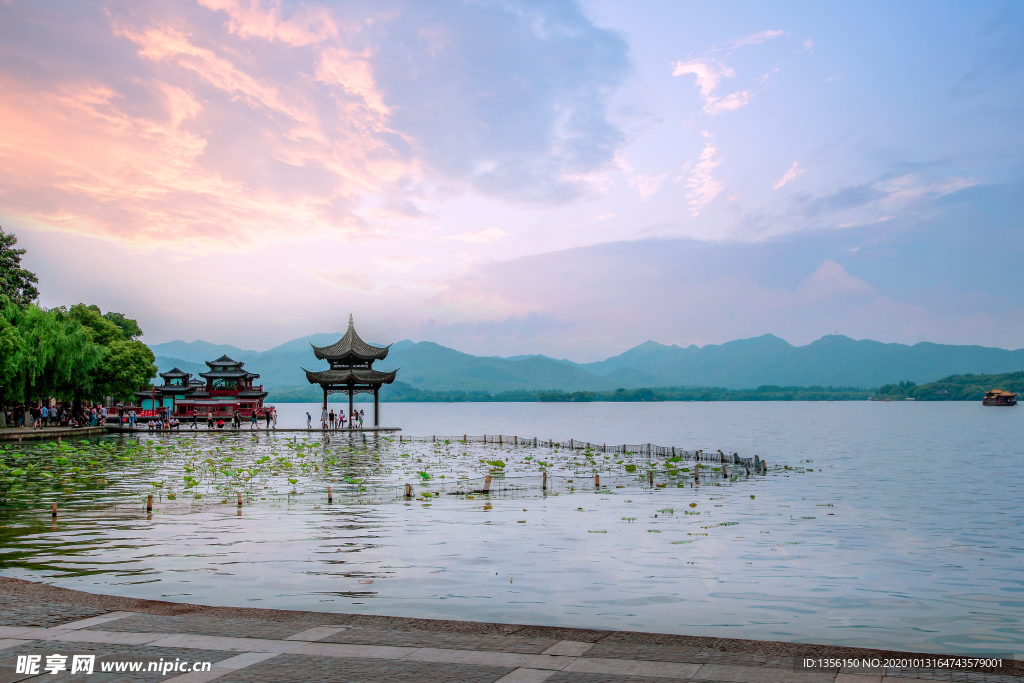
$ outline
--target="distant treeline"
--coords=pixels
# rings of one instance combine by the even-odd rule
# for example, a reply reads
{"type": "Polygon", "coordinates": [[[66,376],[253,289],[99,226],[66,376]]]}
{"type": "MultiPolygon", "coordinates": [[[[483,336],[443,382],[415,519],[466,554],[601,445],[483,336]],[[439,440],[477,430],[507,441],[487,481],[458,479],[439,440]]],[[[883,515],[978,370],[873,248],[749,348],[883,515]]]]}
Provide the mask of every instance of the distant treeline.
{"type": "MultiPolygon", "coordinates": [[[[872,388],[821,386],[782,386],[766,385],[751,389],[729,389],[718,387],[667,387],[624,389],[604,392],[586,391],[569,392],[555,391],[510,391],[493,394],[483,391],[434,391],[416,388],[398,381],[381,389],[381,400],[389,402],[598,402],[727,401],[837,401],[866,400],[871,398],[899,400],[911,398],[921,401],[980,401],[988,390],[999,388],[1024,394],[1024,371],[994,375],[955,375],[920,386],[911,381],[885,385],[877,389],[872,388]]],[[[319,388],[314,386],[271,388],[268,402],[318,402],[323,399],[319,388]]],[[[332,395],[331,402],[348,400],[344,395],[332,395]]],[[[367,400],[368,395],[359,395],[356,400],[367,400]]]]}
{"type": "MultiPolygon", "coordinates": [[[[715,387],[679,387],[620,389],[606,392],[514,391],[492,394],[482,391],[433,391],[415,388],[405,383],[397,382],[381,390],[381,400],[391,402],[589,402],[600,401],[625,402],[692,401],[808,401],[839,400],[864,400],[876,394],[876,390],[851,387],[792,387],[764,386],[753,389],[734,390],[715,387]]],[[[269,402],[317,402],[323,399],[318,387],[285,387],[270,390],[269,402]]],[[[332,402],[346,400],[345,395],[332,395],[332,402]]],[[[362,395],[361,400],[366,400],[366,395],[362,395]]]]}
{"type": "Polygon", "coordinates": [[[884,385],[878,389],[878,397],[896,400],[911,398],[928,401],[945,400],[970,401],[981,401],[987,391],[994,389],[1001,389],[1018,393],[1024,393],[1024,371],[990,375],[980,375],[970,374],[954,375],[919,386],[911,381],[904,381],[897,384],[884,385]]]}

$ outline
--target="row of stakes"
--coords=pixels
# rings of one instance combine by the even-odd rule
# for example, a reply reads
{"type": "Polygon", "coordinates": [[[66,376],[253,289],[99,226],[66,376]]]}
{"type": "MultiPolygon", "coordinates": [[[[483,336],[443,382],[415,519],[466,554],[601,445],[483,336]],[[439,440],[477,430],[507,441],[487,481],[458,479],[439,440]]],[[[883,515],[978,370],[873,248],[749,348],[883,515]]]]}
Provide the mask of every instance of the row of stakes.
{"type": "MultiPolygon", "coordinates": [[[[754,463],[760,474],[767,474],[767,463],[763,459],[754,463]]],[[[484,485],[480,493],[489,493],[493,477],[489,475],[485,477],[484,485]]],[[[411,483],[404,486],[404,495],[405,499],[411,499],[413,495],[411,483]]],[[[153,509],[153,494],[148,494],[146,508],[147,513],[151,513],[153,509]]],[[[333,504],[333,487],[327,486],[327,504],[333,504]]],[[[547,490],[547,471],[542,473],[542,490],[547,490]]],[[[237,508],[243,507],[242,493],[237,490],[237,508]]],[[[51,503],[51,517],[56,518],[58,514],[56,503],[51,503]]],[[[649,486],[654,487],[654,472],[648,472],[648,480],[649,486]]],[[[723,462],[722,472],[724,479],[729,476],[727,467],[723,462]]],[[[595,475],[595,488],[600,490],[600,475],[595,475]]],[[[694,468],[694,480],[699,482],[699,467],[694,468]]],[[[748,477],[751,473],[750,465],[745,465],[748,477]]]]}

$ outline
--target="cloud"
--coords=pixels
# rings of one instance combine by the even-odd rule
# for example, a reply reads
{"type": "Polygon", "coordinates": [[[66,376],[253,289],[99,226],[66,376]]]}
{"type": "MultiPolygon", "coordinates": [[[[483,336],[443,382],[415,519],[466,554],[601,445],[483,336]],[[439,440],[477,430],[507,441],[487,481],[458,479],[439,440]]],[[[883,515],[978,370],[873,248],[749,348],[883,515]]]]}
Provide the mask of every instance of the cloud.
{"type": "Polygon", "coordinates": [[[865,281],[849,274],[842,265],[832,260],[825,260],[816,271],[801,283],[799,291],[811,301],[822,301],[836,296],[855,295],[867,295],[872,293],[876,290],[865,281]]]}
{"type": "Polygon", "coordinates": [[[737,73],[730,67],[714,59],[703,57],[688,62],[677,61],[672,71],[674,77],[693,73],[696,77],[696,84],[704,103],[704,111],[711,116],[724,112],[737,110],[747,105],[753,98],[767,87],[769,78],[777,72],[777,67],[758,78],[756,88],[740,90],[723,97],[714,94],[723,77],[732,79],[737,73]]]}
{"type": "Polygon", "coordinates": [[[668,176],[668,172],[659,176],[637,175],[629,179],[630,186],[637,188],[640,196],[641,201],[645,201],[655,194],[656,194],[663,182],[668,176]]]}
{"type": "Polygon", "coordinates": [[[203,0],[199,4],[74,6],[66,18],[29,9],[21,13],[53,41],[8,38],[5,49],[22,60],[0,62],[0,122],[0,191],[5,203],[5,219],[25,226],[72,231],[114,240],[130,236],[134,247],[251,249],[260,240],[385,235],[402,223],[429,217],[428,203],[475,191],[517,202],[561,203],[599,190],[597,174],[613,162],[625,139],[607,115],[607,100],[631,70],[625,41],[614,31],[598,28],[569,0],[542,5],[450,3],[411,6],[389,1],[370,6],[224,0],[203,0]],[[69,27],[76,27],[73,52],[47,47],[70,41],[69,27]]]}
{"type": "Polygon", "coordinates": [[[778,36],[783,35],[785,31],[779,30],[767,30],[758,32],[739,38],[734,39],[729,41],[725,44],[727,48],[732,49],[744,46],[759,44],[778,36]]]}
{"type": "Polygon", "coordinates": [[[481,244],[494,242],[512,236],[507,232],[497,228],[488,228],[475,231],[467,232],[455,235],[440,237],[444,241],[456,241],[481,244]]]}
{"type": "Polygon", "coordinates": [[[689,172],[689,176],[686,182],[686,187],[690,190],[687,194],[689,208],[691,212],[691,218],[699,217],[701,209],[725,189],[724,183],[714,178],[712,172],[722,161],[717,155],[717,150],[712,140],[708,140],[697,162],[689,172]]]}
{"type": "Polygon", "coordinates": [[[811,39],[805,39],[803,42],[803,46],[804,50],[809,50],[813,48],[815,44],[813,40],[811,39]]]}
{"type": "Polygon", "coordinates": [[[794,162],[793,164],[777,182],[773,186],[773,190],[778,190],[797,177],[805,172],[805,169],[801,168],[798,162],[794,162]]]}

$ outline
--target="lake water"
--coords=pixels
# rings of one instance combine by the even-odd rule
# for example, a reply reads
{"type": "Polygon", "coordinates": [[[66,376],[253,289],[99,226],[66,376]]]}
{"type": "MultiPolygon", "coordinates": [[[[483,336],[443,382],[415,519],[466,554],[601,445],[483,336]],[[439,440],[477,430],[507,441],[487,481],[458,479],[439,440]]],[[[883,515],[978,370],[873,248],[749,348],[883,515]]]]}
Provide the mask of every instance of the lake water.
{"type": "MultiPolygon", "coordinates": [[[[313,494],[246,506],[239,514],[232,506],[159,510],[151,517],[124,509],[69,511],[53,526],[43,511],[6,512],[0,572],[101,593],[202,603],[610,628],[957,653],[1024,652],[1024,529],[1020,487],[1024,472],[1024,411],[970,403],[784,402],[715,403],[457,404],[382,404],[382,422],[416,435],[500,434],[609,443],[650,443],[739,453],[814,472],[787,471],[711,486],[564,492],[557,496],[492,500],[443,497],[427,502],[327,506],[313,494]]],[[[305,404],[280,404],[280,426],[305,424],[305,404]]]]}

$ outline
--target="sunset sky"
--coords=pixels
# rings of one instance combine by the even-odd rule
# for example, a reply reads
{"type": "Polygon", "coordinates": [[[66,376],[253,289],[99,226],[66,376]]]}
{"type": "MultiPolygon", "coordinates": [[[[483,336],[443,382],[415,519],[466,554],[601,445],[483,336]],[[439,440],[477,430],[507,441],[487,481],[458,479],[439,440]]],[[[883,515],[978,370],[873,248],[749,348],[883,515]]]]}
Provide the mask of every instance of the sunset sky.
{"type": "Polygon", "coordinates": [[[247,2],[228,0],[148,3],[0,1],[0,226],[18,236],[48,306],[94,303],[138,318],[149,343],[199,339],[260,350],[309,333],[343,331],[352,312],[365,339],[383,343],[411,337],[486,356],[542,353],[584,362],[603,358],[644,341],[700,345],[771,333],[800,345],[831,332],[889,342],[929,341],[1024,347],[1024,123],[1024,4],[1017,2],[489,2],[247,2]]]}

